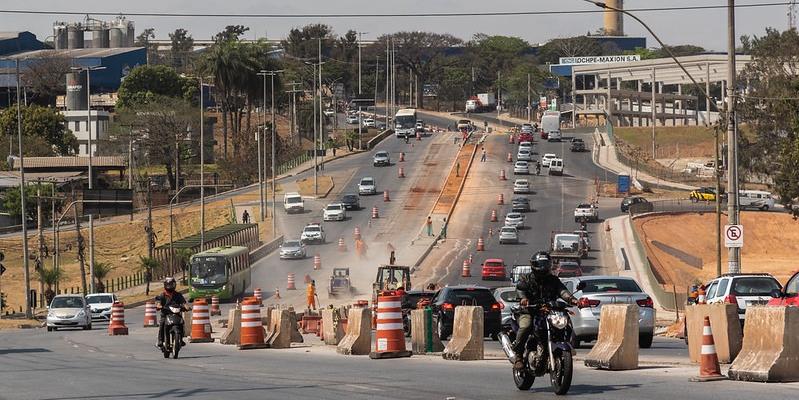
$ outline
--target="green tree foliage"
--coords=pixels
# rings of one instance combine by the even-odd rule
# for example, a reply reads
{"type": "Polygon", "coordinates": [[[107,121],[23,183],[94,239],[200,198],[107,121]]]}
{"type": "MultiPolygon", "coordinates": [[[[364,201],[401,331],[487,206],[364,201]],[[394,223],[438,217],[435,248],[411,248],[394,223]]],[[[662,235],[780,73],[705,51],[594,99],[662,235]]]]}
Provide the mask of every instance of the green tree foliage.
{"type": "Polygon", "coordinates": [[[242,25],[227,25],[224,30],[214,35],[213,40],[217,43],[227,42],[232,41],[238,41],[240,37],[246,33],[250,29],[242,25]]]}
{"type": "Polygon", "coordinates": [[[159,60],[159,56],[157,50],[157,46],[150,41],[156,38],[154,28],[145,28],[135,39],[134,45],[138,47],[142,47],[146,48],[148,64],[157,64],[159,60]]]}
{"type": "MultiPolygon", "coordinates": [[[[52,156],[71,155],[77,152],[77,138],[66,128],[64,116],[53,108],[30,105],[21,107],[22,127],[22,133],[26,151],[31,151],[35,154],[52,156]],[[35,140],[30,143],[27,141],[33,138],[41,138],[41,141],[35,140]],[[44,148],[39,147],[43,144],[44,148]]],[[[5,136],[12,135],[17,136],[17,107],[10,107],[0,112],[0,132],[5,136]]]]}
{"type": "MultiPolygon", "coordinates": [[[[625,54],[640,55],[642,60],[661,58],[669,58],[670,56],[667,50],[663,48],[637,48],[634,50],[625,52],[625,54]]],[[[675,56],[679,57],[695,55],[704,53],[706,50],[700,46],[690,45],[678,45],[674,46],[666,46],[675,56]]]]}
{"type": "Polygon", "coordinates": [[[56,96],[65,94],[66,90],[65,76],[70,70],[70,59],[62,55],[54,54],[52,55],[44,55],[40,58],[28,60],[22,74],[22,81],[25,86],[33,94],[28,96],[28,101],[45,106],[56,106],[56,96]]]}
{"type": "Polygon", "coordinates": [[[171,67],[163,65],[144,65],[134,68],[121,84],[118,94],[117,107],[121,108],[148,103],[159,97],[170,97],[190,101],[194,101],[199,92],[197,80],[181,76],[171,67]]]}
{"type": "Polygon", "coordinates": [[[150,282],[152,281],[154,273],[161,268],[161,264],[157,259],[143,256],[139,256],[139,263],[140,271],[144,272],[145,276],[146,286],[146,295],[149,295],[150,289],[150,282]]]}
{"type": "Polygon", "coordinates": [[[172,61],[172,65],[176,68],[185,68],[188,64],[190,55],[193,49],[194,44],[194,40],[187,30],[178,27],[174,32],[169,34],[169,36],[171,43],[170,53],[172,61]]]}
{"type": "MultiPolygon", "coordinates": [[[[51,197],[52,189],[50,185],[26,182],[28,183],[25,190],[26,198],[26,211],[27,219],[31,221],[36,221],[37,217],[37,193],[41,194],[43,198],[41,199],[42,207],[42,216],[45,221],[50,220],[52,213],[52,200],[44,197],[51,197]]],[[[3,191],[2,198],[3,209],[11,216],[15,218],[19,218],[21,214],[21,200],[19,187],[16,186],[3,191]]],[[[56,202],[57,209],[60,207],[60,203],[56,202]]]]}
{"type": "Polygon", "coordinates": [[[799,34],[795,29],[782,32],[769,28],[763,37],[745,37],[742,41],[747,51],[751,53],[753,62],[746,66],[739,81],[748,83],[746,95],[738,104],[738,114],[740,119],[751,127],[755,135],[739,135],[739,164],[745,171],[765,174],[773,178],[776,191],[785,205],[799,196],[799,120],[799,34]]]}
{"type": "Polygon", "coordinates": [[[558,63],[560,57],[593,56],[604,55],[602,47],[597,40],[587,36],[580,36],[571,38],[553,39],[540,48],[539,55],[539,59],[541,63],[549,63],[554,64],[558,63]]]}
{"type": "Polygon", "coordinates": [[[93,269],[94,276],[95,282],[95,287],[96,291],[101,293],[106,291],[104,281],[108,276],[115,268],[110,263],[102,262],[95,262],[93,269]]]}

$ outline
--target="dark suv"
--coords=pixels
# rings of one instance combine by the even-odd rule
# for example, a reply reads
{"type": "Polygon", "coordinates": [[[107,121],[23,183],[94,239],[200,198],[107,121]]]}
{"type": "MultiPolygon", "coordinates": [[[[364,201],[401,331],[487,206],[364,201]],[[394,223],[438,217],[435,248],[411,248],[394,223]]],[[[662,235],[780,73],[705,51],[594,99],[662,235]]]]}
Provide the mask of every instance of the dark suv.
{"type": "Polygon", "coordinates": [[[484,313],[484,336],[490,336],[493,340],[498,340],[498,334],[501,329],[501,304],[496,301],[490,289],[480,286],[449,286],[439,290],[433,298],[431,306],[433,310],[433,321],[442,340],[446,340],[453,332],[455,308],[462,305],[469,305],[482,306],[484,313]]]}
{"type": "Polygon", "coordinates": [[[344,206],[346,210],[360,210],[359,196],[356,194],[350,194],[352,193],[343,195],[340,201],[344,206]]]}

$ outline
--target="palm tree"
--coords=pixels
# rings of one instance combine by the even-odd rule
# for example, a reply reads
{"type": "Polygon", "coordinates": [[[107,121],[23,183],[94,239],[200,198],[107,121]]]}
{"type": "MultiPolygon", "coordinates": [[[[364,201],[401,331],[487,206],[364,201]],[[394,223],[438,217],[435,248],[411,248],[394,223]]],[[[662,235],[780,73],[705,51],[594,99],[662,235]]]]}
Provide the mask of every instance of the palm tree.
{"type": "Polygon", "coordinates": [[[192,250],[187,248],[183,248],[176,251],[175,257],[181,269],[182,273],[182,279],[185,283],[186,277],[186,270],[188,266],[190,258],[193,254],[192,250]]]}
{"type": "Polygon", "coordinates": [[[110,263],[102,262],[95,262],[93,271],[94,273],[94,278],[96,281],[95,287],[97,291],[101,293],[105,291],[105,287],[103,282],[114,268],[110,263]]]}
{"type": "Polygon", "coordinates": [[[55,285],[63,279],[65,274],[64,275],[63,269],[47,268],[43,267],[37,270],[40,280],[45,284],[46,288],[44,293],[48,306],[55,295],[55,293],[53,290],[53,286],[55,285]]]}
{"type": "Polygon", "coordinates": [[[150,296],[149,295],[150,285],[153,275],[153,271],[154,271],[161,267],[160,262],[154,258],[149,257],[139,256],[140,270],[145,273],[146,287],[146,295],[150,296]]]}

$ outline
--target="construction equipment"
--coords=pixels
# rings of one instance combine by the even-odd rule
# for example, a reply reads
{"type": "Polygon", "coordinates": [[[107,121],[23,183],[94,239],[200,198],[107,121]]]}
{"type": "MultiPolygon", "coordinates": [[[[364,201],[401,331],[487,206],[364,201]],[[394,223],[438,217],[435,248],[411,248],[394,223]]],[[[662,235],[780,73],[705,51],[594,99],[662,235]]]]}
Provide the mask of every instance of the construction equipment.
{"type": "Polygon", "coordinates": [[[410,271],[410,267],[406,266],[390,265],[382,265],[378,267],[376,279],[373,285],[373,301],[377,301],[377,296],[380,292],[388,290],[396,290],[401,288],[407,291],[411,289],[410,271]]]}
{"type": "Polygon", "coordinates": [[[349,268],[334,268],[329,280],[328,291],[329,297],[336,297],[340,295],[349,295],[351,292],[351,284],[349,268]]]}

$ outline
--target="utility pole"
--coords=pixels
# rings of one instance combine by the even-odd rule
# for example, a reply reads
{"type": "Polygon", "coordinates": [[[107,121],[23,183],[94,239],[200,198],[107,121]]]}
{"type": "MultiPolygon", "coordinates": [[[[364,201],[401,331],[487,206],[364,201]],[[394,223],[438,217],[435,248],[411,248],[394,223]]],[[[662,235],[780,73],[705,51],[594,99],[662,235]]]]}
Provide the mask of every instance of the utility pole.
{"type": "MultiPolygon", "coordinates": [[[[322,83],[322,64],[323,64],[321,59],[322,55],[321,50],[321,36],[318,40],[318,48],[319,70],[318,69],[319,77],[319,126],[320,124],[319,143],[318,148],[322,148],[323,139],[325,135],[324,128],[324,117],[322,103],[323,94],[322,83]]],[[[324,158],[322,158],[321,164],[321,168],[324,169],[324,158]]],[[[315,187],[315,194],[319,195],[318,194],[318,183],[315,187]]]]}
{"type": "Polygon", "coordinates": [[[257,134],[257,142],[258,170],[259,192],[260,199],[259,203],[260,209],[260,218],[261,222],[264,222],[266,217],[264,177],[265,169],[265,145],[266,113],[266,97],[267,89],[266,78],[268,74],[263,71],[256,74],[263,77],[263,96],[262,123],[262,127],[257,134]]]}
{"type": "Polygon", "coordinates": [[[298,136],[297,130],[296,115],[296,93],[303,91],[296,89],[296,86],[302,84],[298,82],[292,82],[288,83],[293,87],[290,91],[285,91],[292,94],[291,115],[290,123],[291,127],[291,136],[293,137],[298,136]]]}
{"type": "Polygon", "coordinates": [[[390,71],[390,57],[389,44],[390,38],[386,42],[386,73],[385,96],[385,113],[387,130],[389,127],[388,125],[389,121],[390,110],[389,99],[389,93],[390,71]]]}
{"type": "MultiPolygon", "coordinates": [[[[379,60],[379,56],[376,55],[375,75],[374,92],[374,99],[375,103],[377,102],[378,88],[377,90],[378,84],[378,80],[379,60]]],[[[388,127],[388,121],[386,121],[386,129],[390,129],[388,127]]],[[[375,108],[375,114],[377,114],[377,110],[375,108]]]]}
{"type": "Polygon", "coordinates": [[[318,150],[317,145],[317,140],[318,132],[316,102],[313,96],[317,96],[316,73],[316,68],[317,64],[312,64],[314,65],[313,74],[313,94],[312,98],[313,118],[313,128],[314,134],[313,145],[314,175],[314,191],[315,195],[318,195],[318,171],[319,169],[317,153],[318,150]]]}
{"type": "MultiPolygon", "coordinates": [[[[41,186],[41,181],[38,181],[36,189],[37,193],[37,219],[38,241],[39,246],[36,268],[40,269],[44,267],[44,262],[43,262],[45,251],[45,246],[43,228],[43,218],[41,186]]],[[[44,291],[44,284],[40,270],[39,288],[40,298],[43,299],[44,291]]]]}
{"type": "MultiPolygon", "coordinates": [[[[727,118],[728,162],[728,225],[739,225],[739,213],[738,172],[737,145],[738,139],[736,109],[736,58],[735,17],[734,0],[728,0],[728,72],[726,89],[728,111],[727,118]]],[[[740,248],[729,248],[728,273],[741,273],[740,256],[740,248]]]]}
{"type": "MultiPolygon", "coordinates": [[[[358,96],[359,100],[361,98],[362,88],[362,72],[361,49],[361,44],[362,36],[363,32],[358,32],[358,96]]],[[[359,119],[358,130],[358,137],[359,142],[358,146],[359,150],[363,148],[362,137],[362,119],[361,115],[362,111],[362,108],[359,101],[358,110],[359,119]]]]}
{"type": "Polygon", "coordinates": [[[271,77],[271,130],[271,161],[272,183],[272,228],[273,238],[276,237],[276,211],[275,207],[276,201],[276,183],[275,179],[276,161],[275,163],[276,153],[275,149],[276,145],[276,136],[275,107],[275,98],[274,79],[276,74],[284,72],[282,70],[275,70],[271,71],[261,71],[271,77]]]}
{"type": "Polygon", "coordinates": [[[25,191],[26,185],[24,171],[24,157],[22,145],[22,122],[20,98],[20,72],[19,59],[16,59],[16,89],[17,127],[18,141],[20,181],[20,191],[22,230],[22,238],[23,246],[22,251],[24,272],[25,290],[26,317],[30,319],[33,315],[30,298],[30,276],[28,250],[28,243],[26,218],[25,191]]]}
{"type": "Polygon", "coordinates": [[[529,72],[527,75],[527,117],[528,123],[531,123],[531,76],[529,72]]]}
{"type": "Polygon", "coordinates": [[[148,211],[147,220],[147,225],[145,229],[147,236],[147,244],[148,258],[152,258],[153,256],[154,239],[153,234],[154,234],[152,226],[152,206],[151,185],[149,177],[147,181],[146,199],[148,211]]]}
{"type": "MultiPolygon", "coordinates": [[[[204,156],[204,109],[203,78],[202,75],[199,79],[200,89],[200,166],[200,189],[201,193],[200,202],[201,205],[200,210],[200,251],[204,251],[205,227],[205,222],[204,215],[205,209],[204,186],[205,188],[204,179],[204,165],[205,161],[204,156]]],[[[149,257],[152,257],[152,251],[148,246],[148,251],[149,257]]],[[[148,183],[148,194],[150,189],[148,183]]]]}
{"type": "Polygon", "coordinates": [[[84,255],[85,248],[84,241],[83,237],[81,233],[80,220],[80,216],[78,213],[77,206],[74,209],[75,222],[75,226],[77,237],[77,255],[79,263],[79,267],[81,276],[82,293],[87,293],[86,271],[85,266],[85,253],[84,255]]]}

